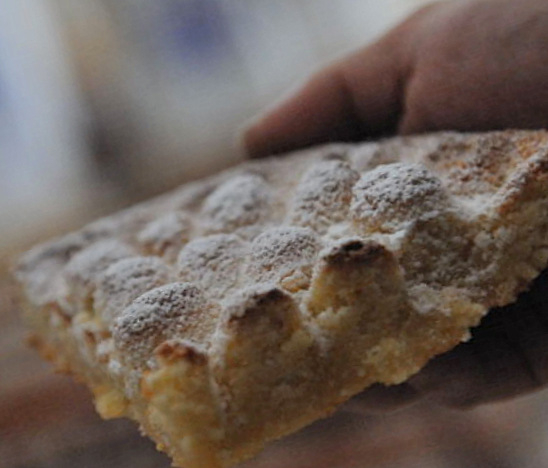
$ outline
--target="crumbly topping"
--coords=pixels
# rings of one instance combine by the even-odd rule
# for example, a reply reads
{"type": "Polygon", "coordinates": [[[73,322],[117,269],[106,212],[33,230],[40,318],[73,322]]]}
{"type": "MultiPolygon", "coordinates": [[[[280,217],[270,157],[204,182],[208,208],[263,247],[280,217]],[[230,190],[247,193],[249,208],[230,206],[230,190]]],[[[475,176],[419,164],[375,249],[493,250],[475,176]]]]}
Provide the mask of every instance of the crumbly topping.
{"type": "Polygon", "coordinates": [[[65,279],[71,288],[70,297],[72,303],[78,307],[83,307],[87,302],[96,284],[98,277],[102,272],[106,268],[113,263],[136,254],[135,250],[128,245],[117,240],[110,239],[97,242],[75,254],[67,264],[64,270],[64,275],[65,279]]]}
{"type": "Polygon", "coordinates": [[[320,241],[316,234],[308,228],[292,227],[280,227],[267,230],[256,238],[250,246],[250,257],[247,274],[256,281],[269,281],[278,282],[287,277],[296,275],[308,278],[311,273],[312,266],[320,248],[320,241]]]}
{"type": "Polygon", "coordinates": [[[129,305],[114,322],[113,329],[113,334],[115,346],[122,354],[123,359],[131,365],[137,367],[144,365],[150,357],[154,349],[165,340],[173,338],[185,338],[201,342],[208,342],[208,337],[212,332],[216,316],[215,309],[206,299],[202,291],[191,283],[171,283],[152,290],[138,298],[129,305]]]}
{"type": "Polygon", "coordinates": [[[224,304],[224,315],[227,320],[242,318],[250,311],[254,309],[258,306],[265,303],[279,302],[279,298],[288,298],[290,297],[272,283],[257,283],[240,289],[226,300],[224,304]]]}
{"type": "MultiPolygon", "coordinates": [[[[519,209],[533,197],[539,197],[546,170],[547,137],[545,132],[504,132],[485,135],[461,135],[450,133],[421,137],[409,137],[355,146],[326,147],[267,161],[258,161],[187,186],[153,201],[93,223],[75,233],[33,250],[21,260],[17,273],[33,306],[52,304],[71,314],[83,311],[95,312],[104,324],[115,323],[118,350],[139,350],[132,362],[150,357],[152,347],[173,335],[205,336],[213,329],[220,305],[242,290],[263,281],[298,298],[311,289],[311,278],[319,272],[320,251],[343,239],[357,239],[363,243],[374,241],[395,253],[409,289],[419,284],[429,291],[438,291],[449,282],[475,298],[485,294],[485,285],[495,278],[504,285],[491,292],[489,305],[498,297],[507,297],[525,280],[505,279],[497,273],[505,268],[519,268],[520,278],[529,278],[535,269],[527,268],[527,260],[508,265],[507,250],[528,242],[531,234],[522,232],[520,222],[528,226],[535,222],[531,213],[542,208],[529,205],[530,212],[519,209]],[[511,213],[511,225],[506,226],[502,220],[511,213]],[[142,258],[138,252],[154,255],[161,258],[142,258]],[[163,262],[174,263],[173,270],[163,262]],[[161,286],[175,280],[181,283],[161,286]]],[[[528,259],[532,248],[523,248],[522,257],[528,259]]]]}
{"type": "Polygon", "coordinates": [[[325,231],[331,224],[342,221],[346,218],[349,204],[352,197],[352,188],[360,175],[350,167],[346,162],[338,160],[326,160],[312,166],[303,176],[296,190],[289,215],[289,219],[292,224],[309,227],[321,233],[325,231]]]}
{"type": "Polygon", "coordinates": [[[271,200],[271,189],[261,176],[250,174],[242,174],[234,177],[223,184],[208,197],[204,203],[202,214],[203,218],[203,226],[206,233],[214,233],[231,232],[239,228],[259,223],[268,216],[271,200]]]}
{"type": "Polygon", "coordinates": [[[431,216],[444,209],[448,203],[446,195],[439,179],[423,166],[419,164],[395,163],[380,166],[363,174],[355,186],[351,209],[351,214],[355,223],[366,232],[394,232],[402,228],[408,223],[431,216]]]}
{"type": "Polygon", "coordinates": [[[116,214],[101,218],[91,223],[82,229],[81,233],[96,240],[116,238],[128,243],[133,243],[136,234],[152,219],[157,216],[159,200],[154,199],[145,204],[138,205],[126,209],[116,214]]]}
{"type": "Polygon", "coordinates": [[[198,181],[191,182],[182,186],[169,194],[169,205],[175,210],[193,210],[200,207],[208,196],[219,186],[220,180],[226,178],[224,173],[223,174],[198,181]]]}
{"type": "Polygon", "coordinates": [[[464,139],[462,135],[454,134],[448,141],[441,151],[432,151],[424,161],[439,171],[446,184],[451,186],[452,191],[456,194],[467,196],[472,195],[476,197],[483,194],[493,193],[503,184],[508,174],[508,170],[516,163],[516,158],[519,154],[511,138],[499,136],[492,134],[487,139],[480,135],[470,139],[464,139]]]}
{"type": "Polygon", "coordinates": [[[60,291],[62,284],[59,277],[59,273],[64,267],[71,257],[82,248],[85,244],[83,236],[76,234],[70,234],[63,238],[49,243],[45,245],[35,247],[25,254],[20,261],[17,269],[15,273],[18,279],[25,282],[27,295],[30,301],[37,306],[41,306],[59,299],[60,291]]]}
{"type": "Polygon", "coordinates": [[[170,270],[165,263],[156,257],[130,257],[114,263],[107,268],[100,276],[97,282],[97,286],[93,296],[95,309],[100,315],[105,324],[110,325],[117,316],[134,300],[148,291],[169,282],[170,270]]]}
{"type": "Polygon", "coordinates": [[[420,369],[431,357],[458,344],[490,308],[514,301],[548,263],[548,132],[503,132],[480,135],[437,134],[356,145],[329,146],[251,163],[189,185],[137,207],[91,224],[77,232],[29,252],[22,260],[16,273],[30,302],[33,323],[64,364],[65,360],[97,390],[112,386],[111,403],[153,430],[157,443],[174,451],[176,461],[204,467],[219,451],[223,466],[240,460],[231,453],[252,453],[265,439],[280,436],[321,415],[345,398],[373,383],[398,384],[420,369]]]}
{"type": "Polygon", "coordinates": [[[243,243],[237,236],[230,234],[216,234],[197,239],[187,244],[181,251],[176,263],[177,276],[179,280],[191,282],[198,285],[215,299],[220,298],[238,282],[242,259],[245,255],[245,248],[243,243]]]}
{"type": "Polygon", "coordinates": [[[144,246],[147,252],[154,255],[163,256],[169,261],[174,261],[182,245],[188,241],[191,229],[191,222],[189,216],[181,212],[172,212],[164,215],[146,225],[142,231],[137,235],[137,241],[144,246]]]}

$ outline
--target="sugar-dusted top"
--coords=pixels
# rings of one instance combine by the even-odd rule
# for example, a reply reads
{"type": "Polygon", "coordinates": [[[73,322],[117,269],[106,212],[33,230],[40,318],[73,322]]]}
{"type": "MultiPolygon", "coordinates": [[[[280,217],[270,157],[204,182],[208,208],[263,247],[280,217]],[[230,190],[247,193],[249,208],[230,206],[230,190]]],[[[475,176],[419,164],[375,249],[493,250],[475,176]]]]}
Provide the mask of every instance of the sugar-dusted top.
{"type": "Polygon", "coordinates": [[[165,340],[176,338],[202,341],[205,347],[216,336],[215,329],[230,310],[237,310],[242,293],[262,284],[283,303],[295,303],[305,316],[307,295],[319,274],[339,274],[328,252],[343,239],[353,239],[364,245],[374,242],[398,263],[410,301],[416,300],[420,310],[437,311],[424,305],[424,298],[466,296],[488,307],[511,297],[524,283],[523,278],[544,267],[543,257],[535,267],[505,265],[505,253],[511,246],[527,243],[527,229],[547,221],[530,219],[522,207],[535,201],[547,203],[538,186],[548,175],[548,133],[511,131],[470,135],[450,133],[392,139],[384,142],[322,147],[274,159],[248,163],[214,177],[182,187],[158,199],[94,223],[77,232],[31,250],[19,263],[17,274],[31,304],[41,307],[54,303],[71,317],[82,311],[91,312],[104,328],[103,339],[112,340],[128,365],[139,367],[148,361],[154,348],[165,340]],[[499,276],[503,264],[516,274],[499,276]]]}

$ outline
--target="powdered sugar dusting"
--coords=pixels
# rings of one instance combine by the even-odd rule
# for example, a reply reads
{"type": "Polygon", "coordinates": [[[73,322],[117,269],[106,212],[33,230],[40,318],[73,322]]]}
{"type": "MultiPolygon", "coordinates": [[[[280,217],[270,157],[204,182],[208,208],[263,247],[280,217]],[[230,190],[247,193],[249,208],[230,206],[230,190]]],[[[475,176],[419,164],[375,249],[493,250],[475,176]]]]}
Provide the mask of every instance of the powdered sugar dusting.
{"type": "Polygon", "coordinates": [[[198,285],[208,292],[213,298],[219,298],[236,285],[238,281],[242,260],[246,253],[244,244],[237,236],[230,234],[216,234],[193,240],[182,249],[177,261],[177,275],[180,280],[192,282],[198,285]]]}
{"type": "Polygon", "coordinates": [[[164,262],[155,257],[130,257],[114,263],[103,272],[98,281],[97,287],[94,293],[94,306],[106,325],[110,325],[115,318],[134,300],[148,291],[169,282],[170,270],[164,262]]]}
{"type": "Polygon", "coordinates": [[[270,295],[275,294],[283,296],[283,293],[272,283],[258,283],[242,288],[236,293],[228,297],[224,304],[224,314],[226,319],[237,318],[242,318],[249,309],[256,307],[259,301],[270,295]]]}
{"type": "Polygon", "coordinates": [[[350,167],[346,162],[338,160],[326,160],[314,165],[305,173],[298,186],[294,197],[289,216],[289,220],[292,224],[309,227],[323,234],[331,224],[342,221],[346,218],[348,208],[352,195],[352,187],[360,175],[350,167]]]}
{"type": "Polygon", "coordinates": [[[284,280],[297,282],[296,288],[304,287],[308,282],[314,262],[320,248],[320,240],[312,230],[306,228],[292,227],[271,228],[257,237],[253,242],[250,249],[251,253],[247,272],[249,277],[257,281],[283,283],[284,280]]]}
{"type": "Polygon", "coordinates": [[[146,249],[147,253],[165,257],[167,261],[174,261],[182,245],[188,241],[191,229],[191,222],[189,216],[181,212],[171,212],[147,224],[137,237],[138,242],[146,249]]]}
{"type": "Polygon", "coordinates": [[[75,234],[71,234],[61,239],[32,249],[26,254],[22,258],[15,273],[18,279],[25,282],[27,296],[32,303],[39,306],[58,300],[63,288],[63,283],[60,279],[60,273],[66,264],[73,255],[85,246],[85,240],[82,235],[75,234]]]}
{"type": "Polygon", "coordinates": [[[204,232],[209,233],[216,233],[231,232],[239,228],[259,223],[268,217],[271,203],[271,189],[261,176],[253,174],[241,174],[230,179],[222,185],[205,200],[202,212],[204,232]]]}
{"type": "Polygon", "coordinates": [[[200,289],[189,283],[171,283],[152,290],[132,302],[114,322],[113,335],[115,345],[127,363],[136,367],[144,365],[148,360],[155,348],[165,340],[173,338],[189,338],[199,342],[207,342],[215,326],[218,314],[215,306],[209,303],[200,289]]]}
{"type": "MultiPolygon", "coordinates": [[[[88,225],[78,232],[34,250],[22,260],[17,274],[30,300],[43,319],[46,341],[64,327],[60,340],[67,336],[85,352],[86,363],[110,366],[109,378],[121,387],[131,381],[130,388],[137,393],[144,368],[154,362],[154,347],[174,338],[203,343],[209,354],[230,341],[226,337],[235,329],[293,307],[306,317],[306,327],[321,329],[308,307],[313,297],[319,313],[335,333],[315,334],[315,340],[329,340],[340,331],[338,326],[353,309],[366,310],[370,304],[352,304],[359,281],[365,277],[374,292],[371,307],[381,309],[382,298],[374,289],[393,274],[403,282],[389,280],[382,287],[388,297],[406,297],[410,318],[441,312],[447,318],[466,312],[468,303],[475,302],[481,310],[513,299],[546,264],[546,199],[548,174],[548,132],[503,132],[484,136],[447,134],[393,139],[389,141],[334,149],[327,147],[265,161],[257,161],[187,186],[156,200],[88,225]],[[394,263],[382,271],[382,263],[359,253],[359,246],[374,242],[391,253],[394,263]],[[345,246],[349,250],[328,264],[319,252],[347,239],[357,240],[345,246]],[[220,308],[234,319],[232,330],[223,328],[220,308]],[[325,282],[316,279],[326,272],[325,282]],[[142,257],[144,251],[157,257],[142,257]],[[215,348],[207,348],[214,338],[215,348]],[[459,310],[454,304],[465,303],[459,310]]],[[[264,333],[251,326],[252,334],[260,341],[264,333]]],[[[238,348],[246,337],[244,333],[231,343],[238,348]]]]}
{"type": "Polygon", "coordinates": [[[78,307],[83,307],[88,300],[96,284],[98,277],[108,266],[117,261],[135,255],[135,250],[128,245],[117,240],[110,239],[97,242],[75,254],[67,264],[64,269],[64,277],[71,287],[69,302],[78,307]]]}
{"type": "Polygon", "coordinates": [[[380,166],[363,174],[354,188],[354,194],[351,206],[351,215],[355,223],[366,232],[394,232],[404,227],[406,223],[412,222],[435,214],[446,207],[448,203],[447,197],[439,179],[423,166],[419,164],[395,163],[380,166]]]}

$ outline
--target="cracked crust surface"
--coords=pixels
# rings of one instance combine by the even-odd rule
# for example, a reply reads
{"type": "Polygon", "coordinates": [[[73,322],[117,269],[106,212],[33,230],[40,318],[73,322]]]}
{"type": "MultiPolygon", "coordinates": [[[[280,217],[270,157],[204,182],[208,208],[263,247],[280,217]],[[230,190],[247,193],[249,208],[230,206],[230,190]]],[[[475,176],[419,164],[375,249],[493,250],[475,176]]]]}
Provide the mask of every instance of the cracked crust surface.
{"type": "Polygon", "coordinates": [[[95,394],[98,411],[105,417],[129,416],[183,467],[226,467],[255,455],[266,443],[331,413],[337,406],[374,383],[397,384],[416,373],[428,360],[465,340],[489,309],[512,302],[548,264],[548,132],[505,131],[482,134],[443,133],[355,145],[329,145],[271,160],[249,163],[86,226],[82,230],[35,248],[21,259],[16,273],[25,295],[25,314],[38,335],[34,341],[47,357],[85,381],[95,394]]]}

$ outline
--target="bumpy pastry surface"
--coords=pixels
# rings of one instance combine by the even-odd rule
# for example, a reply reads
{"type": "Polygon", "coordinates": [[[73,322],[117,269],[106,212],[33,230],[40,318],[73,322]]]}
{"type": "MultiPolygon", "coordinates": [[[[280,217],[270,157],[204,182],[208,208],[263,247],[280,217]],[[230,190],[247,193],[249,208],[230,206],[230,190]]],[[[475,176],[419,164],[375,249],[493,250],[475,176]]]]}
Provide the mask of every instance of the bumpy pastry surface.
{"type": "Polygon", "coordinates": [[[417,372],[429,359],[467,339],[470,331],[491,308],[512,302],[548,264],[548,133],[508,131],[483,134],[444,133],[355,145],[332,145],[240,166],[92,224],[79,231],[37,247],[22,258],[16,274],[24,292],[26,316],[38,335],[35,341],[45,356],[86,382],[95,395],[97,410],[105,417],[131,416],[183,468],[225,467],[255,455],[269,440],[276,439],[334,411],[337,406],[373,383],[398,384],[417,372]]]}

